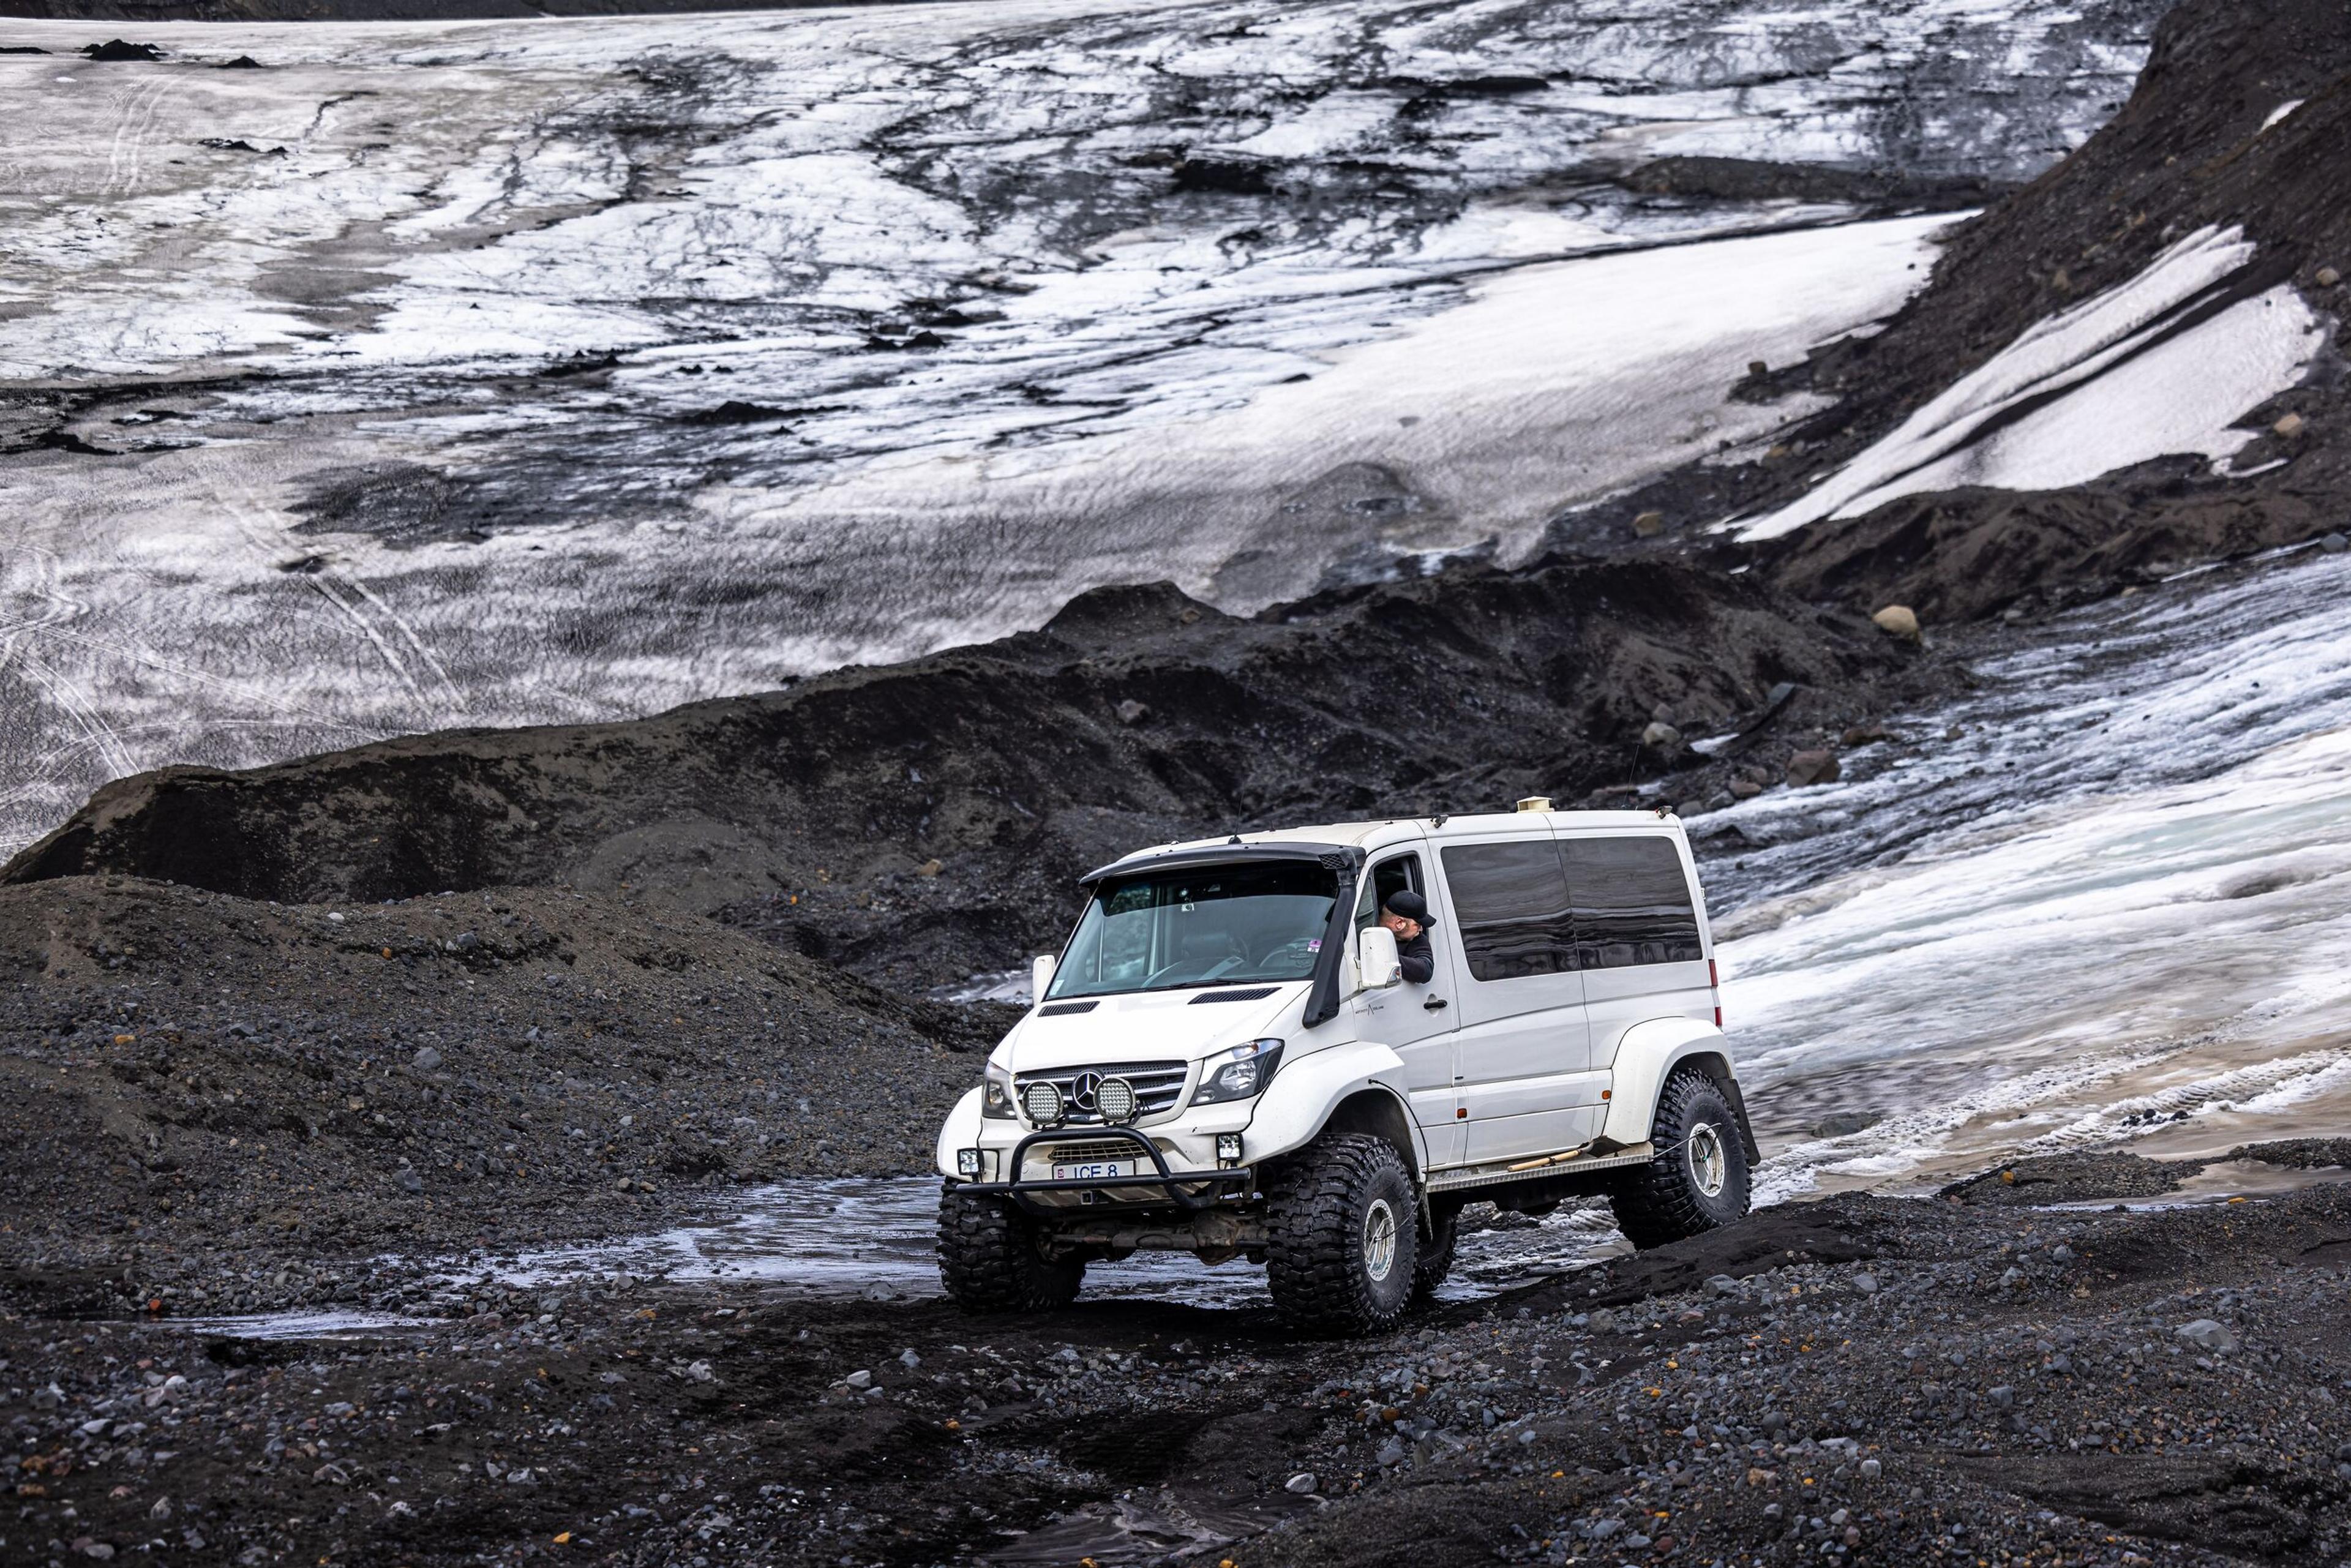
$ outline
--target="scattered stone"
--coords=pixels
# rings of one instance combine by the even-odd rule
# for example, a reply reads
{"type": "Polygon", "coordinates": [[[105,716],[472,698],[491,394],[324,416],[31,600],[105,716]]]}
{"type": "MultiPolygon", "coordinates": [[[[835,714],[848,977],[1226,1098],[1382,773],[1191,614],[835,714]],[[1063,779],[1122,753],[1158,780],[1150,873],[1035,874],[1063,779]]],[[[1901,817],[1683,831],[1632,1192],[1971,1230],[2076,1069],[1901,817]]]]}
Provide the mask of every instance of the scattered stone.
{"type": "Polygon", "coordinates": [[[1285,1490],[1294,1494],[1309,1494],[1316,1490],[1318,1479],[1313,1472],[1301,1472],[1289,1478],[1285,1484],[1285,1490]]]}
{"type": "Polygon", "coordinates": [[[1841,746],[1850,749],[1888,738],[1888,732],[1881,723],[1869,721],[1850,727],[1844,730],[1841,737],[1841,746]]]}
{"type": "Polygon", "coordinates": [[[1865,1295],[1874,1295],[1882,1288],[1879,1281],[1872,1274],[1865,1272],[1856,1275],[1853,1281],[1854,1289],[1865,1295]]]}
{"type": "Polygon", "coordinates": [[[1726,787],[1729,793],[1737,800],[1746,800],[1754,798],[1762,792],[1762,786],[1744,777],[1736,777],[1729,780],[1726,787]]]}
{"type": "Polygon", "coordinates": [[[1153,711],[1148,705],[1134,699],[1126,699],[1120,702],[1115,708],[1115,714],[1122,724],[1131,727],[1145,723],[1152,716],[1153,711]]]}
{"type": "Polygon", "coordinates": [[[873,1375],[870,1370],[862,1369],[850,1373],[842,1381],[845,1385],[853,1389],[862,1390],[872,1385],[873,1375]]]}
{"type": "Polygon", "coordinates": [[[403,1168],[395,1173],[393,1179],[396,1186],[402,1191],[412,1195],[420,1194],[423,1188],[423,1177],[413,1168],[403,1168]]]}
{"type": "Polygon", "coordinates": [[[1726,1274],[1717,1274],[1706,1280],[1706,1287],[1714,1296],[1722,1297],[1736,1294],[1740,1282],[1734,1278],[1726,1274]]]}
{"type": "Polygon", "coordinates": [[[1883,1121],[1883,1113],[1858,1111],[1836,1112],[1816,1120],[1808,1126],[1807,1133],[1814,1138],[1834,1138],[1846,1136],[1865,1130],[1883,1121]]]}
{"type": "Polygon", "coordinates": [[[941,874],[945,869],[943,861],[936,858],[927,860],[916,868],[916,874],[925,878],[934,878],[941,874]]]}
{"type": "Polygon", "coordinates": [[[2241,1347],[2241,1341],[2228,1326],[2213,1319],[2201,1318],[2181,1325],[2174,1331],[2177,1337],[2210,1354],[2231,1354],[2241,1347]]]}
{"type": "Polygon", "coordinates": [[[444,1059],[441,1052],[434,1047],[427,1046],[419,1050],[413,1059],[414,1067],[419,1071],[430,1072],[437,1069],[443,1064],[444,1059]]]}
{"type": "Polygon", "coordinates": [[[85,46],[79,52],[92,61],[106,62],[136,61],[157,61],[163,57],[162,50],[155,46],[131,43],[117,38],[99,45],[85,46]]]}
{"type": "Polygon", "coordinates": [[[1768,362],[1762,360],[1755,360],[1749,362],[1748,370],[1750,375],[1759,376],[1768,373],[1769,369],[1768,362]]]}
{"type": "Polygon", "coordinates": [[[1407,1451],[1405,1445],[1400,1438],[1391,1437],[1380,1449],[1376,1457],[1378,1464],[1384,1469],[1400,1463],[1405,1458],[1407,1451]]]}
{"type": "Polygon", "coordinates": [[[1882,1462],[1875,1458],[1862,1459],[1858,1469],[1860,1477],[1865,1480],[1876,1480],[1882,1475],[1882,1462]]]}
{"type": "Polygon", "coordinates": [[[2302,415],[2296,413],[2289,413],[2276,421],[2272,427],[2273,434],[2282,438],[2290,439],[2299,436],[2304,429],[2305,423],[2302,415]]]}
{"type": "Polygon", "coordinates": [[[1677,752],[1681,747],[1683,739],[1681,732],[1672,725],[1660,721],[1653,721],[1642,731],[1641,743],[1646,747],[1666,753],[1677,752]]]}
{"type": "Polygon", "coordinates": [[[1886,606],[1874,613],[1871,619],[1879,628],[1889,635],[1914,642],[1921,640],[1920,624],[1915,612],[1909,607],[1896,604],[1886,606]]]}
{"type": "Polygon", "coordinates": [[[2319,268],[2315,275],[2314,280],[2321,287],[2334,287],[2340,280],[2341,274],[2334,266],[2325,266],[2319,268]]]}
{"type": "Polygon", "coordinates": [[[922,1364],[922,1358],[912,1346],[904,1349],[897,1359],[901,1364],[910,1370],[918,1369],[922,1364]]]}
{"type": "Polygon", "coordinates": [[[2351,549],[2351,538],[2340,532],[2331,531],[2318,540],[2322,551],[2328,553],[2341,553],[2351,549]]]}
{"type": "Polygon", "coordinates": [[[1797,788],[1836,781],[1841,776],[1841,767],[1834,752],[1825,749],[1799,751],[1790,758],[1785,772],[1786,782],[1797,788]]]}
{"type": "Polygon", "coordinates": [[[1652,538],[1663,533],[1665,526],[1665,517],[1662,512],[1654,510],[1641,513],[1635,517],[1633,527],[1636,536],[1642,538],[1652,538]]]}
{"type": "Polygon", "coordinates": [[[231,69],[256,69],[264,68],[260,63],[248,55],[242,55],[224,63],[215,68],[231,69]]]}

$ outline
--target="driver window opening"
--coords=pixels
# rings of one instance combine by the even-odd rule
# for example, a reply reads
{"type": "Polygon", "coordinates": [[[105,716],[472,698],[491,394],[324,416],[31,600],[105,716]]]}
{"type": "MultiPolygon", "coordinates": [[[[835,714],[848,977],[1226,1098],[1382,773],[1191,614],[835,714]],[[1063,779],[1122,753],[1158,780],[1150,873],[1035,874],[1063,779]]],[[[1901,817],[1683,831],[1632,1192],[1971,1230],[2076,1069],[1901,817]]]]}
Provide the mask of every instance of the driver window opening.
{"type": "Polygon", "coordinates": [[[1365,883],[1355,915],[1355,928],[1362,930],[1375,923],[1380,910],[1394,894],[1407,890],[1425,894],[1418,855],[1405,854],[1380,862],[1373,870],[1365,883]]]}

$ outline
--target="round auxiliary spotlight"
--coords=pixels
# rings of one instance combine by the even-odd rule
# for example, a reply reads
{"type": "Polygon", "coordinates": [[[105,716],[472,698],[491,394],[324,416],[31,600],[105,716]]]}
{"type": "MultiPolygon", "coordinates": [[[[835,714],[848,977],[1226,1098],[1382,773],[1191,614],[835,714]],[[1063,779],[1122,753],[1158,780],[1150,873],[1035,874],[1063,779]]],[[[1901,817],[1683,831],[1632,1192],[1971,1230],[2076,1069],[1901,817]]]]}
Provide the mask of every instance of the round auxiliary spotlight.
{"type": "Polygon", "coordinates": [[[1138,1097],[1131,1085],[1122,1078],[1111,1077],[1102,1080],[1095,1091],[1096,1106],[1105,1122],[1115,1124],[1127,1123],[1134,1119],[1140,1109],[1138,1097]]]}
{"type": "Polygon", "coordinates": [[[1049,1081],[1039,1081],[1029,1085],[1022,1092],[1022,1105],[1029,1120],[1038,1125],[1050,1125],[1061,1120],[1063,1113],[1063,1098],[1058,1087],[1049,1081]]]}

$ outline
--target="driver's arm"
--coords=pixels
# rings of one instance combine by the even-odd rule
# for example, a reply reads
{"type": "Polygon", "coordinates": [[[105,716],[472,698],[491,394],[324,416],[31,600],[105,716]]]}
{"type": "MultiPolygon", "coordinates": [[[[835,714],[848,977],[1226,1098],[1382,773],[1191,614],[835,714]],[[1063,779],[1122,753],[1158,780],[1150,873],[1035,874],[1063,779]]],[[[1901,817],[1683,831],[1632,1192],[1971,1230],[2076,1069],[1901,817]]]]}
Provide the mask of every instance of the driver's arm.
{"type": "Polygon", "coordinates": [[[1399,948],[1400,967],[1403,979],[1411,984],[1426,984],[1434,974],[1433,950],[1426,934],[1423,932],[1399,948]]]}

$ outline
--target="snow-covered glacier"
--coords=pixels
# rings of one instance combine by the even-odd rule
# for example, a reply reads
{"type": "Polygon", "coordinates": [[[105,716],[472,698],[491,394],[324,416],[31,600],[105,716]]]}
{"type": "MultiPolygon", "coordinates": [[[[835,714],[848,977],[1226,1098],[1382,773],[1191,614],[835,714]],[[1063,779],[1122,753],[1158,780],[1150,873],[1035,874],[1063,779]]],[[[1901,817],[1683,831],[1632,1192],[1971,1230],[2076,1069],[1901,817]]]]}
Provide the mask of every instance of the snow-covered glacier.
{"type": "Polygon", "coordinates": [[[1033,624],[1084,586],[1162,577],[1238,608],[1454,550],[1523,549],[1554,512],[1808,412],[1729,400],[1750,360],[1782,362],[1892,311],[1926,274],[1938,217],[1865,214],[1836,187],[1672,194],[1626,174],[1663,158],[1806,163],[1913,189],[2029,178],[2085,137],[2128,92],[2159,0],[1791,5],[1750,0],[1302,5],[1013,0],[822,12],[519,22],[145,27],[159,63],[86,61],[90,25],[5,23],[0,90],[11,120],[0,188],[0,847],[26,841],[109,776],[174,761],[245,765],[403,730],[622,716],[1033,624]]]}

